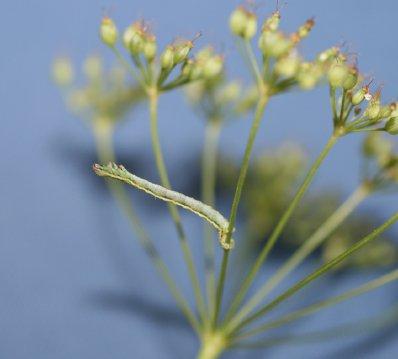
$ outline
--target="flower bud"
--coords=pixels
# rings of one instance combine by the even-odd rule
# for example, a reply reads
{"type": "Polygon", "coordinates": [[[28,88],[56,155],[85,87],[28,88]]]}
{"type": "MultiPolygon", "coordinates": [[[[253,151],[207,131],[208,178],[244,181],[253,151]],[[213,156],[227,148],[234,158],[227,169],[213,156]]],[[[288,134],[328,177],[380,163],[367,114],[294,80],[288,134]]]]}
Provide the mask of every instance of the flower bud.
{"type": "Polygon", "coordinates": [[[174,46],[174,53],[173,60],[174,64],[178,64],[185,61],[187,59],[190,52],[193,47],[193,45],[192,41],[185,41],[181,43],[174,46]]]}
{"type": "Polygon", "coordinates": [[[298,31],[292,34],[291,37],[293,42],[297,44],[299,42],[303,39],[308,36],[309,33],[312,29],[314,25],[315,24],[314,19],[308,19],[303,25],[299,27],[298,31]]]}
{"type": "Polygon", "coordinates": [[[189,59],[184,64],[181,71],[182,76],[183,76],[193,81],[199,79],[202,75],[202,68],[196,61],[189,59]]]}
{"type": "Polygon", "coordinates": [[[116,43],[118,36],[118,31],[115,24],[114,24],[113,20],[108,17],[104,17],[101,23],[100,30],[100,36],[102,41],[107,45],[111,47],[113,47],[116,43]]]}
{"type": "Polygon", "coordinates": [[[275,65],[275,72],[279,75],[287,77],[291,77],[295,76],[299,69],[300,65],[300,60],[298,56],[296,55],[292,55],[294,56],[289,56],[278,59],[278,60],[275,65]]]}
{"type": "Polygon", "coordinates": [[[299,72],[297,75],[297,78],[298,84],[302,89],[307,90],[314,88],[322,75],[322,71],[318,65],[311,63],[302,63],[300,67],[299,72]]]}
{"type": "Polygon", "coordinates": [[[338,87],[342,87],[349,73],[348,67],[344,64],[334,64],[329,70],[328,75],[329,85],[330,83],[331,87],[337,88],[338,87]]]}
{"type": "Polygon", "coordinates": [[[285,55],[292,49],[293,45],[292,41],[284,36],[282,32],[273,32],[263,31],[260,37],[259,42],[259,47],[262,51],[264,55],[277,58],[281,57],[285,55]]]}
{"type": "Polygon", "coordinates": [[[132,36],[129,43],[128,49],[132,55],[138,55],[143,51],[145,43],[145,40],[142,33],[136,29],[132,35],[132,36]]]}
{"type": "Polygon", "coordinates": [[[213,56],[207,60],[203,65],[203,74],[204,78],[209,79],[215,78],[217,76],[222,72],[224,63],[222,56],[213,56]]]}
{"type": "Polygon", "coordinates": [[[74,76],[74,73],[72,65],[69,58],[63,57],[62,57],[55,59],[55,60],[52,67],[52,76],[55,83],[60,86],[67,86],[71,84],[73,80],[74,76]]]}
{"type": "Polygon", "coordinates": [[[255,14],[240,6],[232,12],[230,19],[230,28],[233,34],[234,34],[248,40],[254,37],[257,31],[257,19],[255,14]]]}
{"type": "Polygon", "coordinates": [[[172,69],[174,65],[174,51],[172,47],[171,46],[167,46],[165,50],[163,52],[160,57],[161,68],[168,71],[172,69]]]}
{"type": "Polygon", "coordinates": [[[366,116],[371,120],[374,120],[378,118],[380,113],[381,108],[380,105],[380,101],[376,98],[374,98],[369,104],[364,114],[366,116]]]}
{"type": "Polygon", "coordinates": [[[130,43],[130,42],[135,34],[136,32],[134,24],[132,24],[126,28],[123,34],[123,44],[126,49],[129,49],[130,43]]]}
{"type": "Polygon", "coordinates": [[[268,19],[266,19],[263,25],[262,29],[263,33],[265,31],[275,32],[279,28],[280,20],[281,16],[279,11],[275,11],[268,19]]]}
{"type": "Polygon", "coordinates": [[[351,67],[348,69],[348,73],[344,81],[343,82],[343,89],[347,90],[351,90],[352,89],[357,85],[358,81],[358,71],[355,67],[351,67]]]}
{"type": "Polygon", "coordinates": [[[398,135],[398,117],[392,117],[386,122],[385,129],[389,134],[394,135],[398,135]]]}
{"type": "Polygon", "coordinates": [[[384,105],[386,106],[382,106],[380,110],[379,116],[381,119],[390,117],[392,112],[392,110],[391,105],[384,105]]]}
{"type": "Polygon", "coordinates": [[[154,36],[149,36],[144,43],[143,48],[143,53],[147,61],[150,63],[155,59],[157,50],[157,45],[156,40],[154,36]]]}
{"type": "Polygon", "coordinates": [[[366,93],[368,92],[367,88],[361,88],[361,89],[354,93],[351,99],[351,103],[355,106],[359,105],[365,98],[366,93]]]}
{"type": "Polygon", "coordinates": [[[339,52],[339,50],[337,47],[333,47],[331,48],[326,50],[320,53],[317,57],[317,61],[324,63],[328,62],[333,59],[335,59],[339,52]]]}

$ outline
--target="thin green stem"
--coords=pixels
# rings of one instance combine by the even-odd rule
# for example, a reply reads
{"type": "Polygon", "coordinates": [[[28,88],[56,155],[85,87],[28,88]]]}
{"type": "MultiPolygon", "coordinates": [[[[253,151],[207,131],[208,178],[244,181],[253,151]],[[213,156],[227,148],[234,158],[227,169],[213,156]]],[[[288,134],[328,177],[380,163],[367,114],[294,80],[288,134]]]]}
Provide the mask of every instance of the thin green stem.
{"type": "Polygon", "coordinates": [[[246,277],[232,303],[227,315],[227,321],[235,314],[239,306],[245,297],[258,272],[284,229],[288,221],[307,190],[320,166],[330,151],[336,143],[339,137],[337,135],[333,134],[310,169],[302,184],[285,212],[279,221],[265,245],[256,260],[249,273],[246,277]]]}
{"type": "Polygon", "coordinates": [[[130,62],[129,64],[120,52],[116,47],[117,46],[112,46],[111,49],[121,64],[131,75],[141,86],[145,90],[146,86],[145,82],[139,74],[135,70],[133,66],[131,66],[130,62]]]}
{"type": "MultiPolygon", "coordinates": [[[[145,230],[132,204],[128,199],[128,195],[123,186],[115,181],[107,180],[106,182],[111,193],[128,219],[132,229],[136,234],[141,245],[153,263],[158,272],[165,282],[180,309],[196,332],[199,334],[200,326],[194,314],[191,310],[188,303],[181,292],[170,273],[168,268],[158,252],[153,242],[145,230]]],[[[98,158],[101,163],[106,163],[115,161],[112,139],[113,128],[101,126],[94,129],[97,148],[98,158]]]]}
{"type": "MultiPolygon", "coordinates": [[[[228,233],[225,242],[230,243],[233,230],[235,226],[237,212],[241,196],[242,191],[245,181],[252,151],[254,143],[264,112],[266,106],[268,102],[269,98],[265,93],[261,94],[258,103],[246,146],[241,167],[230,213],[228,233]]],[[[223,295],[224,288],[230,250],[224,250],[220,273],[219,275],[216,293],[216,305],[213,320],[213,326],[217,325],[218,318],[223,295]]]]}
{"type": "Polygon", "coordinates": [[[268,330],[273,329],[312,314],[329,307],[376,289],[391,282],[398,280],[398,269],[396,269],[375,279],[339,295],[318,302],[283,316],[280,318],[252,329],[241,335],[236,339],[244,339],[261,333],[268,330]]]}
{"type": "Polygon", "coordinates": [[[264,81],[262,77],[261,72],[259,68],[258,63],[255,56],[252,48],[251,43],[249,40],[243,40],[244,45],[244,49],[246,53],[247,58],[249,62],[250,68],[255,79],[258,87],[260,88],[264,86],[264,81]]]}
{"type": "MultiPolygon", "coordinates": [[[[221,120],[218,118],[209,118],[206,125],[202,161],[202,198],[203,202],[213,207],[215,204],[216,167],[217,161],[218,146],[221,129],[221,120]]],[[[212,311],[214,311],[215,303],[215,292],[216,288],[215,275],[215,250],[213,234],[213,228],[205,222],[204,227],[205,261],[205,262],[207,297],[210,316],[212,318],[212,311]]]]}
{"type": "Polygon", "coordinates": [[[230,344],[231,348],[264,348],[276,345],[287,344],[304,344],[308,343],[334,339],[341,337],[346,337],[349,335],[369,334],[370,331],[374,331],[385,328],[390,325],[396,325],[398,318],[398,306],[396,304],[381,314],[376,315],[372,317],[350,323],[340,325],[320,331],[309,332],[299,335],[290,335],[274,336],[270,338],[246,342],[241,342],[237,340],[230,344]]]}
{"type": "Polygon", "coordinates": [[[236,316],[231,320],[230,325],[234,325],[238,323],[256,307],[273,289],[295,269],[317,248],[332,234],[335,229],[341,225],[344,221],[354,210],[361,203],[368,197],[371,192],[371,188],[368,183],[362,183],[347,199],[300,247],[280,268],[256,293],[245,306],[243,306],[236,316]]]}
{"type": "MultiPolygon", "coordinates": [[[[199,280],[195,266],[192,253],[185,234],[180,216],[176,206],[173,204],[169,204],[168,207],[179,237],[179,241],[188,270],[190,279],[191,280],[194,291],[197,308],[202,320],[204,321],[206,317],[206,313],[205,304],[201,289],[199,280]]],[[[161,183],[166,188],[171,189],[171,186],[164,160],[158,133],[158,117],[157,113],[158,105],[158,92],[156,88],[151,88],[148,90],[150,113],[150,118],[152,146],[161,183]]]]}
{"type": "Polygon", "coordinates": [[[360,240],[348,249],[330,261],[320,267],[309,275],[292,286],[268,304],[262,307],[239,325],[239,326],[233,329],[236,331],[243,327],[248,325],[255,320],[260,318],[284,301],[306,286],[310,283],[329,271],[339,264],[346,258],[377,238],[382,233],[394,224],[398,219],[398,211],[385,222],[368,235],[360,240]]]}

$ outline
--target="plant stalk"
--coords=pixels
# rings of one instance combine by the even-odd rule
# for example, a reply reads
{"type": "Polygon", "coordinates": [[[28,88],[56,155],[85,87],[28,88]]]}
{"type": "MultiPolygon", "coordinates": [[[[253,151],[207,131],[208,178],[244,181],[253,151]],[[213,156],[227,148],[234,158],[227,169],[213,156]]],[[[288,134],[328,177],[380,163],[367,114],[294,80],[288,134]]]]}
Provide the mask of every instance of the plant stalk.
{"type": "Polygon", "coordinates": [[[235,314],[239,306],[245,297],[258,272],[284,229],[288,221],[307,190],[320,166],[338,140],[339,136],[334,133],[329,139],[322,151],[312,166],[289,206],[279,221],[267,242],[257,258],[249,273],[245,279],[232,303],[227,315],[227,321],[235,314]]]}
{"type": "MultiPolygon", "coordinates": [[[[185,262],[187,266],[189,275],[194,292],[197,308],[202,321],[205,321],[206,315],[205,304],[201,289],[199,280],[195,266],[192,253],[186,237],[179,212],[174,204],[169,204],[168,207],[178,234],[180,244],[183,254],[185,262]]],[[[156,86],[148,89],[150,117],[150,122],[152,145],[157,168],[162,186],[171,189],[171,185],[169,179],[162,152],[158,131],[158,116],[157,112],[158,108],[158,101],[159,95],[156,86]]]]}
{"type": "MultiPolygon", "coordinates": [[[[111,193],[126,216],[132,229],[136,234],[141,245],[168,287],[178,306],[196,332],[199,334],[200,326],[188,303],[181,292],[170,273],[168,268],[158,252],[155,246],[149,236],[146,232],[132,204],[128,199],[128,195],[123,186],[116,181],[106,180],[106,183],[111,193]]],[[[104,122],[94,128],[97,151],[99,161],[104,164],[115,161],[115,157],[112,143],[113,127],[108,125],[104,122]]]]}
{"type": "Polygon", "coordinates": [[[244,321],[238,326],[232,329],[236,331],[256,320],[276,307],[281,303],[290,297],[316,279],[329,271],[340,263],[346,258],[377,238],[382,233],[394,224],[398,219],[398,211],[385,222],[369,234],[360,240],[348,249],[330,261],[323,265],[306,277],[295,284],[269,303],[261,308],[244,321]]]}
{"type": "MultiPolygon", "coordinates": [[[[233,230],[234,230],[238,206],[240,201],[242,191],[245,181],[252,151],[255,139],[269,98],[264,89],[260,93],[260,98],[258,103],[246,146],[242,163],[234,196],[230,214],[228,232],[226,242],[230,243],[233,230]]],[[[217,326],[218,317],[222,300],[223,292],[224,288],[230,250],[224,250],[220,273],[219,275],[216,293],[216,305],[213,320],[213,327],[217,326]]]]}
{"type": "MultiPolygon", "coordinates": [[[[218,147],[219,139],[222,125],[221,124],[221,119],[217,118],[209,118],[206,125],[202,161],[202,198],[203,202],[213,207],[215,206],[215,200],[216,170],[218,147]]],[[[215,249],[213,233],[213,228],[208,224],[204,223],[205,266],[206,276],[206,284],[207,298],[210,316],[211,319],[215,308],[215,292],[216,288],[215,275],[215,249]]]]}
{"type": "Polygon", "coordinates": [[[281,267],[256,293],[242,308],[231,321],[231,325],[238,323],[256,307],[272,290],[296,268],[317,248],[333,233],[358,206],[361,203],[368,197],[371,192],[371,186],[367,183],[362,183],[332,215],[319,227],[317,231],[304,242],[300,247],[281,267]]]}

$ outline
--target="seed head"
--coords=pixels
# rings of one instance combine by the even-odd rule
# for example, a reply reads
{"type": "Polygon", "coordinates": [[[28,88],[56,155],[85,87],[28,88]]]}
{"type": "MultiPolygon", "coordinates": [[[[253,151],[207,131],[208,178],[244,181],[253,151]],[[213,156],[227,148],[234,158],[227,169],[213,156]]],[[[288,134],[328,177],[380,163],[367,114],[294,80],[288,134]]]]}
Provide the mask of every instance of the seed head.
{"type": "Polygon", "coordinates": [[[359,76],[357,68],[354,66],[348,68],[348,73],[344,81],[343,82],[343,86],[342,84],[343,89],[347,90],[351,90],[352,89],[357,85],[359,76]]]}
{"type": "Polygon", "coordinates": [[[283,57],[279,59],[278,60],[275,65],[275,72],[280,75],[283,76],[287,77],[291,77],[295,76],[299,69],[300,65],[300,59],[295,53],[294,55],[283,57]]]}
{"type": "Polygon", "coordinates": [[[102,20],[100,28],[100,36],[102,41],[107,45],[111,47],[112,47],[116,44],[118,36],[118,31],[115,24],[112,19],[108,17],[104,17],[102,20]]]}
{"type": "Polygon", "coordinates": [[[279,27],[281,16],[279,11],[275,11],[270,17],[265,20],[263,25],[262,28],[262,32],[268,31],[271,32],[277,31],[279,27]]]}

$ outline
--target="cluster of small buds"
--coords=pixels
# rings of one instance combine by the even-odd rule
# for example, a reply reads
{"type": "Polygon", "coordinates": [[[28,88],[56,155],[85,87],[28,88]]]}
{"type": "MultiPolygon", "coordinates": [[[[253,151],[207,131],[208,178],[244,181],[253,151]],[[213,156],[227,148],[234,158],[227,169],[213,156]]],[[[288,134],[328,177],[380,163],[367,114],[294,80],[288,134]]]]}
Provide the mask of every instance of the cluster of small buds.
{"type": "Polygon", "coordinates": [[[77,115],[85,119],[89,119],[96,128],[100,126],[109,126],[117,121],[122,119],[129,110],[143,99],[143,93],[141,89],[130,85],[126,82],[127,75],[125,71],[119,67],[112,68],[108,71],[104,71],[102,59],[98,56],[92,55],[86,58],[83,64],[83,73],[85,76],[85,83],[82,85],[77,85],[73,80],[74,69],[69,59],[65,58],[60,58],[55,60],[53,66],[53,78],[57,85],[63,88],[67,85],[67,91],[64,91],[65,99],[71,111],[77,115]]]}
{"type": "Polygon", "coordinates": [[[138,56],[142,54],[149,63],[150,63],[155,59],[157,51],[157,45],[156,38],[149,30],[148,26],[142,21],[138,21],[126,28],[123,34],[123,43],[125,47],[130,53],[133,56],[138,56]]]}
{"type": "Polygon", "coordinates": [[[334,125],[345,133],[365,131],[385,131],[393,135],[398,134],[398,119],[397,104],[393,103],[384,105],[381,102],[381,91],[379,88],[373,95],[370,90],[370,83],[363,85],[363,78],[355,65],[348,64],[346,56],[334,50],[321,54],[317,59],[332,61],[327,73],[327,76],[331,91],[331,99],[333,106],[334,125]],[[336,95],[339,95],[339,99],[336,99],[336,95]]]}
{"type": "MultiPolygon", "coordinates": [[[[186,40],[180,39],[166,46],[164,50],[157,56],[158,50],[157,41],[155,36],[150,30],[148,25],[143,21],[137,21],[126,28],[123,34],[122,41],[124,46],[131,56],[134,63],[132,66],[137,67],[138,74],[134,68],[132,71],[136,78],[144,88],[157,86],[162,92],[198,80],[205,80],[214,79],[222,73],[224,65],[224,58],[213,51],[204,51],[192,59],[190,55],[194,46],[194,42],[199,35],[192,40],[186,40]],[[179,74],[173,79],[166,83],[172,73],[179,66],[179,74]],[[145,58],[145,62],[141,61],[145,58]]],[[[116,47],[118,36],[118,31],[114,23],[110,18],[106,17],[102,21],[100,28],[100,33],[102,41],[114,50],[125,67],[126,63],[116,47]]]]}

